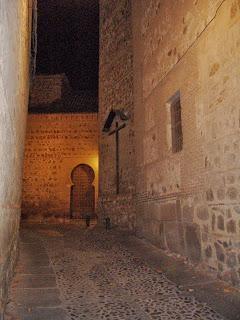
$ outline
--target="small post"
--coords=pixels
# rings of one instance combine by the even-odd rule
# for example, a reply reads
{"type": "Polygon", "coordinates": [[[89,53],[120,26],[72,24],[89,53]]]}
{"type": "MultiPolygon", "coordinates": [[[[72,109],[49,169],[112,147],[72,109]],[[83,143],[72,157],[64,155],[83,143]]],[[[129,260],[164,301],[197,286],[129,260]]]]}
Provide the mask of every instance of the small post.
{"type": "Polygon", "coordinates": [[[119,172],[119,137],[118,122],[116,122],[116,194],[119,194],[119,179],[120,181],[119,172]]]}
{"type": "Polygon", "coordinates": [[[86,216],[86,227],[88,228],[90,225],[90,220],[91,218],[89,214],[87,215],[86,216]]]}

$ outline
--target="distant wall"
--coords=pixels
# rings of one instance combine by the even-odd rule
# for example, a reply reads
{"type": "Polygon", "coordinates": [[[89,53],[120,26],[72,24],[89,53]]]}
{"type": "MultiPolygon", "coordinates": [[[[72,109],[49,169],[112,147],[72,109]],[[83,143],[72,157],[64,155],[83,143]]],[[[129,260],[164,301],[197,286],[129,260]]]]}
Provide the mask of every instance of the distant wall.
{"type": "Polygon", "coordinates": [[[30,100],[31,106],[46,105],[50,104],[56,101],[58,101],[62,99],[65,87],[66,86],[68,86],[68,81],[65,75],[66,74],[57,74],[55,75],[39,75],[35,78],[32,89],[31,90],[31,98],[30,100]]]}
{"type": "Polygon", "coordinates": [[[0,8],[0,114],[0,215],[0,320],[3,316],[3,310],[6,302],[8,286],[16,259],[21,201],[22,179],[23,154],[24,146],[27,111],[29,82],[29,63],[31,14],[31,1],[21,0],[9,1],[1,1],[0,8]]]}
{"type": "Polygon", "coordinates": [[[97,114],[29,114],[28,119],[24,170],[23,199],[22,210],[23,218],[39,221],[62,217],[70,218],[70,193],[72,184],[71,177],[72,170],[79,164],[86,164],[92,167],[95,173],[95,177],[94,184],[96,192],[96,201],[98,192],[98,129],[97,114]]]}
{"type": "Polygon", "coordinates": [[[30,97],[29,109],[29,113],[37,114],[46,113],[79,113],[84,112],[89,113],[98,111],[98,99],[97,92],[87,90],[83,90],[75,92],[70,86],[68,79],[65,74],[52,74],[50,75],[40,74],[35,76],[31,90],[30,97]]]}

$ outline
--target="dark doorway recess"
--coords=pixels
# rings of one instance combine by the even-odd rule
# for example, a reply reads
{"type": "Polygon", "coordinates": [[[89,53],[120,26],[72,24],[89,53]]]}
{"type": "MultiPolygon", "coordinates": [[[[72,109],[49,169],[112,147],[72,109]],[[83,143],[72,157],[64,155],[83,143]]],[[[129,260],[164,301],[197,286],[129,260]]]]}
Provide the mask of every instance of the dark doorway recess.
{"type": "Polygon", "coordinates": [[[93,169],[89,165],[85,164],[80,164],[73,169],[71,176],[72,181],[73,185],[71,188],[70,203],[70,217],[77,219],[86,218],[86,216],[95,217],[95,187],[93,186],[93,182],[95,178],[95,174],[93,169]]]}

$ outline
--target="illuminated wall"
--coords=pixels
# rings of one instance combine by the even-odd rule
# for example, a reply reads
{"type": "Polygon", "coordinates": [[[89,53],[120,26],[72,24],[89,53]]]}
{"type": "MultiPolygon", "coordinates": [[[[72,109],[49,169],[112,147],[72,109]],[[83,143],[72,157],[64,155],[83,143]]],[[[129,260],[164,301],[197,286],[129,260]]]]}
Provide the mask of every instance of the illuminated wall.
{"type": "Polygon", "coordinates": [[[100,5],[100,72],[99,117],[102,128],[110,108],[123,107],[129,110],[131,122],[120,134],[120,193],[116,196],[115,144],[114,136],[101,135],[100,152],[100,188],[102,212],[111,217],[111,221],[122,227],[127,227],[159,247],[186,257],[204,269],[214,271],[222,279],[240,287],[240,241],[240,176],[239,172],[240,160],[239,119],[240,79],[239,67],[240,55],[240,2],[236,0],[219,1],[215,0],[210,1],[126,0],[117,1],[101,0],[100,5]],[[176,151],[174,144],[177,123],[181,122],[183,146],[176,151]],[[173,101],[180,97],[181,113],[181,121],[177,121],[172,112],[173,101]]]}
{"type": "Polygon", "coordinates": [[[0,3],[0,142],[0,244],[0,319],[2,319],[3,312],[6,301],[8,286],[16,259],[21,201],[22,177],[23,155],[27,110],[29,86],[29,58],[31,21],[29,13],[31,12],[31,1],[21,0],[2,0],[0,3]]]}
{"type": "Polygon", "coordinates": [[[71,172],[78,164],[86,164],[92,167],[95,173],[95,179],[93,183],[96,191],[96,199],[98,192],[98,132],[97,114],[89,113],[84,113],[80,114],[32,114],[28,116],[28,120],[26,146],[24,172],[23,198],[22,213],[24,218],[37,221],[43,221],[64,217],[69,218],[70,214],[70,195],[72,183],[71,178],[71,172]]]}
{"type": "Polygon", "coordinates": [[[235,0],[219,1],[169,1],[154,0],[150,1],[132,1],[133,22],[134,64],[134,93],[136,160],[136,209],[137,215],[136,219],[137,233],[162,248],[188,257],[192,262],[197,263],[204,269],[214,271],[220,278],[238,286],[240,285],[240,266],[239,245],[240,229],[239,190],[240,182],[239,171],[240,159],[239,120],[240,79],[239,75],[240,47],[240,2],[235,0]],[[175,153],[172,137],[174,126],[171,103],[177,92],[180,94],[183,149],[175,153]]]}

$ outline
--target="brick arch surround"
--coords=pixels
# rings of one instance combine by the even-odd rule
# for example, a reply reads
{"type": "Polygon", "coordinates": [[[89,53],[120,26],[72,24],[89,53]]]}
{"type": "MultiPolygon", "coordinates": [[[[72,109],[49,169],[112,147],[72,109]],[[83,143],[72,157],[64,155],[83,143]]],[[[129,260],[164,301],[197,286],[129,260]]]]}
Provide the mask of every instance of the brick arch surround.
{"type": "Polygon", "coordinates": [[[86,164],[81,164],[72,169],[71,177],[73,185],[71,189],[70,202],[71,203],[70,208],[71,212],[70,213],[71,218],[84,218],[88,215],[93,216],[95,212],[95,189],[92,183],[94,182],[95,176],[94,170],[90,166],[86,164]]]}

